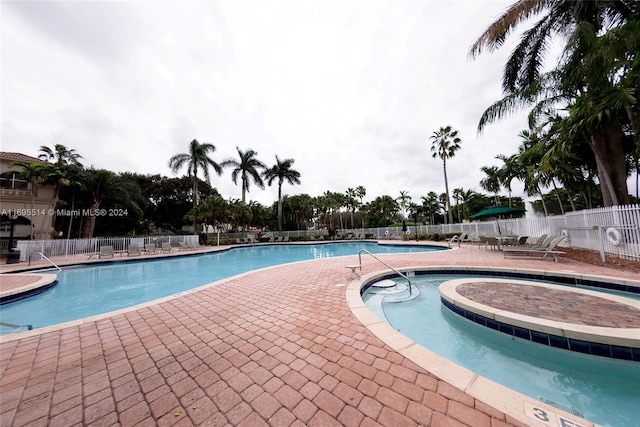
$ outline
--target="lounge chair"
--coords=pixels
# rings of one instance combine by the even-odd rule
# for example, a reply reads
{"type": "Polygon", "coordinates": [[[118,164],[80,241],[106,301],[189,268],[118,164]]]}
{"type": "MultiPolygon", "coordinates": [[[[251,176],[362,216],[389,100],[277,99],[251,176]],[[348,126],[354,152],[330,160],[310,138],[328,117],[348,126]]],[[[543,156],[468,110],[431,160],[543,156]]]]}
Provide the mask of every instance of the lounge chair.
{"type": "Polygon", "coordinates": [[[127,255],[130,256],[136,256],[141,254],[141,252],[138,244],[130,244],[127,251],[127,255]]]}
{"type": "Polygon", "coordinates": [[[145,253],[148,254],[154,254],[157,252],[157,248],[155,244],[153,243],[147,243],[149,244],[145,244],[145,253]]]}
{"type": "Polygon", "coordinates": [[[102,246],[100,247],[99,258],[112,257],[114,256],[113,246],[102,246]]]}
{"type": "Polygon", "coordinates": [[[459,237],[459,239],[461,243],[465,243],[469,242],[469,234],[465,232],[463,232],[459,237]]]}
{"type": "Polygon", "coordinates": [[[289,242],[289,237],[288,235],[284,237],[283,242],[289,242]]]}
{"type": "Polygon", "coordinates": [[[162,243],[162,245],[161,249],[163,253],[166,252],[172,252],[172,248],[170,244],[171,243],[165,242],[167,243],[162,243]]]}
{"type": "Polygon", "coordinates": [[[189,248],[185,242],[183,241],[181,242],[179,242],[179,247],[177,248],[181,251],[188,250],[189,248]]]}
{"type": "Polygon", "coordinates": [[[564,240],[565,236],[551,236],[551,239],[545,239],[546,241],[541,246],[533,248],[523,247],[515,247],[503,249],[503,254],[505,258],[508,256],[525,256],[532,257],[536,256],[544,258],[550,255],[553,257],[555,262],[557,262],[558,256],[566,254],[565,253],[556,249],[559,243],[564,240]]]}

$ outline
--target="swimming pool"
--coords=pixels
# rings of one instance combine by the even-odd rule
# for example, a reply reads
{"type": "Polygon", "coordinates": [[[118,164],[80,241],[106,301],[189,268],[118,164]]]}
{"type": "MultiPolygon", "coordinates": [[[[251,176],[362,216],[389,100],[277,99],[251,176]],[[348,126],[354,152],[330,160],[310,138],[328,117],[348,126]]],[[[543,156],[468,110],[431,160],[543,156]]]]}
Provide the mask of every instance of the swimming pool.
{"type": "MultiPolygon", "coordinates": [[[[483,327],[453,313],[442,305],[438,288],[444,281],[478,275],[476,271],[463,274],[416,274],[414,282],[417,286],[413,293],[420,294],[413,300],[400,303],[384,303],[380,294],[371,288],[363,293],[363,299],[371,310],[402,334],[433,352],[484,377],[538,400],[548,403],[605,426],[640,426],[640,397],[638,386],[640,382],[640,364],[571,352],[530,342],[483,327]]],[[[640,299],[640,295],[625,293],[626,297],[640,299]]],[[[527,280],[544,280],[528,274],[527,280]]],[[[510,277],[506,272],[493,277],[510,277]]],[[[483,272],[482,277],[491,277],[489,272],[483,272]]],[[[400,283],[407,283],[403,280],[392,279],[400,283]]],[[[619,295],[620,291],[610,291],[619,295]]]]}
{"type": "MultiPolygon", "coordinates": [[[[244,246],[211,253],[157,259],[151,260],[110,262],[97,265],[82,265],[64,268],[57,274],[59,283],[45,292],[28,298],[2,305],[0,309],[0,322],[18,325],[32,325],[35,329],[102,314],[176,294],[222,279],[253,270],[292,262],[358,254],[358,250],[365,249],[375,254],[390,253],[424,252],[447,249],[439,246],[379,244],[374,242],[342,242],[336,243],[244,246]]],[[[16,332],[14,328],[1,327],[0,335],[16,332]]]]}

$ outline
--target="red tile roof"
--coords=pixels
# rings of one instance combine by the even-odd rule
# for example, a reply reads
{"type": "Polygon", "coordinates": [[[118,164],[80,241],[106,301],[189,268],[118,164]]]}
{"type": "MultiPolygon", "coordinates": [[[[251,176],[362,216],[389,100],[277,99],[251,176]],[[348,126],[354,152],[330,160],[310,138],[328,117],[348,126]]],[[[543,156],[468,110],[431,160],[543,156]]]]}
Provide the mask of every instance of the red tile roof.
{"type": "Polygon", "coordinates": [[[10,152],[6,152],[2,151],[0,154],[0,158],[5,159],[24,162],[33,163],[48,163],[44,160],[40,159],[20,153],[10,152]]]}

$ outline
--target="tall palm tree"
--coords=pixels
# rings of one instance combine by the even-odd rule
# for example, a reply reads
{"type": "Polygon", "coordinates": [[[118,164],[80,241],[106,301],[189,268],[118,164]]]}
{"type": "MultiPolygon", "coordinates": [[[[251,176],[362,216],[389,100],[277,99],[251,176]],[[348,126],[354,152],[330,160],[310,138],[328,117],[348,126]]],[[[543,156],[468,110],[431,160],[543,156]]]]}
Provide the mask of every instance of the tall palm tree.
{"type": "Polygon", "coordinates": [[[446,207],[448,214],[449,223],[453,223],[453,215],[451,209],[450,196],[448,184],[447,169],[446,167],[447,159],[452,158],[460,147],[461,140],[458,136],[458,130],[453,130],[451,126],[446,126],[433,133],[431,137],[432,143],[431,147],[432,157],[434,158],[439,157],[443,162],[443,171],[445,184],[446,202],[446,207]]]}
{"type": "Polygon", "coordinates": [[[292,185],[296,184],[300,184],[300,173],[292,168],[295,159],[288,159],[280,160],[276,154],[276,164],[264,171],[263,175],[269,186],[277,179],[278,183],[278,231],[282,233],[282,218],[283,214],[282,209],[282,186],[285,181],[292,185]]]}
{"type": "Polygon", "coordinates": [[[525,106],[537,104],[530,114],[530,122],[550,106],[561,104],[575,119],[575,126],[587,139],[596,159],[605,206],[628,203],[628,192],[626,186],[625,152],[622,141],[622,115],[632,123],[639,117],[637,98],[633,95],[638,86],[640,39],[640,8],[637,1],[625,0],[518,0],[483,33],[470,49],[470,55],[475,57],[485,49],[494,50],[502,46],[508,35],[520,24],[536,16],[541,17],[531,28],[523,33],[520,43],[512,52],[504,68],[503,83],[504,98],[487,109],[480,120],[479,131],[488,123],[525,106]],[[555,38],[565,41],[563,57],[556,67],[548,72],[543,72],[545,55],[555,38]]]}
{"type": "Polygon", "coordinates": [[[405,220],[406,213],[406,209],[407,209],[411,200],[411,198],[408,193],[408,191],[405,191],[401,190],[400,192],[400,196],[396,199],[399,203],[399,205],[401,209],[402,220],[405,220]]]}
{"type": "Polygon", "coordinates": [[[266,169],[266,165],[256,158],[257,154],[254,150],[249,149],[244,152],[237,147],[236,146],[240,160],[230,159],[225,160],[221,165],[223,167],[234,167],[231,176],[235,185],[239,174],[241,176],[242,186],[242,203],[246,203],[246,192],[249,192],[250,180],[249,178],[252,178],[254,182],[260,189],[264,189],[264,183],[261,176],[261,170],[266,169]]]}
{"type": "MultiPolygon", "coordinates": [[[[366,191],[365,187],[361,185],[355,188],[356,195],[360,200],[359,206],[361,207],[364,206],[363,201],[364,196],[366,196],[366,191]]],[[[365,217],[364,212],[361,212],[362,220],[362,224],[363,230],[365,227],[365,217]]]]}
{"type": "Polygon", "coordinates": [[[346,197],[347,207],[349,210],[351,214],[351,228],[353,229],[355,228],[354,221],[354,216],[355,210],[358,206],[358,202],[356,198],[357,194],[356,190],[352,188],[348,188],[345,193],[346,197]]]}
{"type": "MultiPolygon", "coordinates": [[[[189,149],[187,153],[183,153],[177,154],[170,158],[169,165],[173,173],[176,173],[186,165],[188,170],[188,176],[193,178],[192,200],[194,209],[198,205],[199,201],[198,188],[198,171],[201,169],[206,180],[209,181],[209,167],[212,167],[219,176],[222,172],[222,167],[208,156],[217,150],[214,145],[209,143],[200,143],[195,139],[189,143],[189,149]]],[[[194,234],[198,234],[195,218],[193,223],[194,229],[194,234]]]]}

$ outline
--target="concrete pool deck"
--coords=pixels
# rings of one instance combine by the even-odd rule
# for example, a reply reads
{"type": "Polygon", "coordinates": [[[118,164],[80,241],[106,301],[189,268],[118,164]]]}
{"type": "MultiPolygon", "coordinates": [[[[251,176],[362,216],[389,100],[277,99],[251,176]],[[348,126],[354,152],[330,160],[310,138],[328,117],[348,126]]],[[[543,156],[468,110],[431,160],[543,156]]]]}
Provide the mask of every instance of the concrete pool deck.
{"type": "MultiPolygon", "coordinates": [[[[485,383],[478,383],[472,393],[461,390],[462,377],[445,381],[433,374],[439,366],[422,368],[366,327],[352,311],[348,302],[351,283],[360,284],[362,280],[350,281],[347,266],[359,262],[357,255],[301,262],[249,272],[176,296],[104,316],[0,338],[0,425],[64,425],[239,425],[382,426],[419,425],[479,426],[536,425],[535,418],[517,418],[484,402],[477,393],[494,394],[485,383]]],[[[493,268],[517,268],[635,279],[637,274],[616,269],[582,264],[566,260],[504,259],[501,253],[466,244],[451,251],[378,255],[395,268],[415,266],[477,266],[493,268]]],[[[384,272],[386,267],[371,257],[363,256],[363,276],[384,272]]],[[[10,265],[0,267],[4,273],[22,267],[10,265]]],[[[0,276],[3,285],[9,276],[0,276]]]]}

